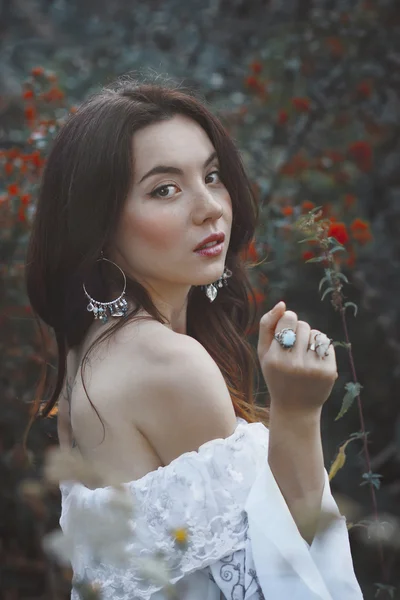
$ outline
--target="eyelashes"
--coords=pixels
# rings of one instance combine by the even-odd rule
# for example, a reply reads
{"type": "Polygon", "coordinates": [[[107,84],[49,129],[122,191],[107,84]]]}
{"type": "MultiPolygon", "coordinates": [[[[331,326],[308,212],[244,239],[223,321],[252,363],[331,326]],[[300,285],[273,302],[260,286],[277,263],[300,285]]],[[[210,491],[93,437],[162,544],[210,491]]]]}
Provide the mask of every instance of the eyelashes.
{"type": "MultiPolygon", "coordinates": [[[[178,187],[174,184],[167,184],[160,186],[151,192],[149,195],[154,198],[168,198],[171,196],[167,195],[165,195],[161,192],[164,190],[168,190],[170,188],[174,188],[178,187]]],[[[211,176],[216,174],[218,177],[219,181],[212,183],[219,183],[221,182],[220,175],[220,171],[218,170],[214,170],[207,175],[206,179],[211,176]]]]}
{"type": "Polygon", "coordinates": [[[153,191],[150,194],[151,197],[158,197],[165,198],[170,196],[163,195],[161,192],[169,188],[173,188],[178,187],[173,184],[167,184],[169,185],[164,185],[157,188],[153,191]]]}

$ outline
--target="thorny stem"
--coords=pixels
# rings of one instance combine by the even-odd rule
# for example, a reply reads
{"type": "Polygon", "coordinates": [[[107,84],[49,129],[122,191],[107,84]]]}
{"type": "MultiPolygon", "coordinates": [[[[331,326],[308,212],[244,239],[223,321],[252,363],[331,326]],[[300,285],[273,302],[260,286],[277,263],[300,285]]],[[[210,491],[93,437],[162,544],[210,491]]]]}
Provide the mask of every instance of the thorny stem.
{"type": "MultiPolygon", "coordinates": [[[[304,218],[298,222],[297,228],[309,235],[312,233],[320,248],[324,264],[328,267],[331,280],[332,292],[331,303],[334,309],[340,312],[347,347],[349,355],[351,371],[354,383],[357,383],[357,376],[352,349],[350,341],[346,318],[346,308],[343,304],[344,295],[342,291],[343,285],[341,279],[337,274],[337,269],[333,255],[330,249],[331,241],[328,236],[329,226],[327,220],[317,220],[324,215],[318,207],[312,211],[304,218]]],[[[368,448],[363,409],[360,394],[357,394],[357,400],[363,443],[363,450],[368,471],[371,474],[371,461],[368,448]]],[[[381,538],[377,535],[377,541],[379,557],[383,581],[387,584],[389,572],[385,565],[381,538]]],[[[370,479],[369,486],[371,493],[372,503],[375,522],[379,524],[378,508],[374,485],[370,479]]]]}
{"type": "MultiPolygon", "coordinates": [[[[321,210],[314,209],[304,220],[298,223],[298,228],[308,234],[313,233],[318,243],[322,253],[323,261],[330,271],[331,284],[333,288],[331,302],[334,309],[340,312],[350,363],[351,370],[354,383],[358,383],[354,359],[347,326],[346,315],[346,308],[343,304],[344,297],[342,291],[343,284],[340,277],[337,276],[337,269],[333,255],[330,249],[330,239],[327,237],[328,233],[327,220],[317,221],[323,214],[321,210]]],[[[368,473],[372,473],[371,466],[371,462],[369,452],[360,392],[357,396],[357,400],[363,443],[363,450],[368,473]]],[[[388,583],[388,569],[386,569],[381,539],[377,535],[377,543],[383,582],[388,583]]],[[[371,479],[369,485],[372,501],[375,522],[379,525],[379,517],[375,489],[371,479]]]]}
{"type": "MultiPolygon", "coordinates": [[[[354,383],[358,383],[356,369],[349,336],[346,318],[346,308],[343,304],[344,296],[342,292],[343,285],[341,279],[338,275],[338,270],[334,260],[333,253],[330,249],[331,241],[329,238],[329,224],[327,220],[317,221],[323,214],[319,207],[310,212],[308,215],[298,221],[297,225],[298,229],[308,235],[312,234],[314,236],[308,239],[317,241],[320,248],[324,264],[328,267],[330,275],[332,290],[331,304],[335,310],[340,312],[350,363],[351,371],[354,383]]],[[[372,474],[370,457],[368,447],[363,410],[360,393],[357,396],[357,400],[363,443],[363,451],[368,472],[372,474]]],[[[387,583],[389,578],[389,571],[384,562],[384,556],[382,542],[379,536],[377,536],[377,543],[382,575],[384,583],[387,583]]],[[[371,478],[369,484],[371,495],[375,522],[379,525],[379,519],[377,502],[375,490],[371,478]]]]}
{"type": "MultiPolygon", "coordinates": [[[[367,467],[367,472],[371,473],[371,464],[367,440],[363,411],[360,394],[357,394],[357,402],[363,441],[363,447],[365,459],[367,467]]],[[[345,312],[345,308],[341,306],[340,312],[348,350],[351,369],[354,382],[357,382],[357,378],[351,344],[349,338],[345,312]]],[[[370,480],[369,485],[371,494],[374,516],[376,523],[379,523],[379,517],[376,496],[375,489],[373,484],[370,480]]],[[[378,545],[378,549],[384,582],[388,581],[387,572],[385,568],[382,544],[379,535],[377,538],[378,545]]]]}
{"type": "MultiPolygon", "coordinates": [[[[335,277],[335,267],[333,257],[325,247],[323,253],[327,261],[331,268],[333,288],[335,288],[334,297],[332,300],[333,307],[340,312],[349,358],[352,375],[354,384],[358,382],[354,359],[352,351],[352,347],[349,336],[346,318],[346,309],[343,305],[342,283],[338,277],[335,277]]],[[[372,473],[371,466],[371,462],[368,447],[367,437],[360,393],[357,396],[357,402],[363,442],[363,449],[368,473],[372,473]]],[[[383,579],[385,583],[388,581],[388,573],[385,567],[383,549],[381,539],[377,535],[377,540],[378,550],[383,579]]],[[[374,485],[370,479],[369,485],[372,501],[374,517],[377,524],[379,524],[379,516],[376,495],[374,485]]]]}

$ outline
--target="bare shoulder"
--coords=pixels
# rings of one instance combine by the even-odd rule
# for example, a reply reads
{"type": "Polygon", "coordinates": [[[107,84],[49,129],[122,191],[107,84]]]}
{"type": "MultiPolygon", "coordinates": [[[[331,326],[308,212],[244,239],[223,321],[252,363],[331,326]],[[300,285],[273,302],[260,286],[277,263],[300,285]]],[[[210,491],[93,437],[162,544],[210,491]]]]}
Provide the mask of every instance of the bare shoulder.
{"type": "Polygon", "coordinates": [[[205,442],[218,438],[225,438],[231,435],[236,427],[236,418],[230,394],[223,376],[218,366],[206,350],[197,340],[186,335],[178,334],[159,324],[159,327],[147,327],[147,334],[131,342],[140,348],[140,369],[127,370],[128,379],[131,373],[131,393],[135,424],[154,448],[165,465],[185,452],[196,450],[205,442]]]}

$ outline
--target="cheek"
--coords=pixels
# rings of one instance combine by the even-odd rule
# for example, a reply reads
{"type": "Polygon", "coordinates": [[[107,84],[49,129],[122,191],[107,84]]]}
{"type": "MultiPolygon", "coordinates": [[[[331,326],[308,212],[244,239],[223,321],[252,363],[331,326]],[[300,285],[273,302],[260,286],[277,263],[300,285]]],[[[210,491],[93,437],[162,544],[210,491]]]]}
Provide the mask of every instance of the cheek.
{"type": "Polygon", "coordinates": [[[224,213],[228,216],[231,221],[232,219],[233,211],[231,198],[227,190],[225,190],[223,197],[223,199],[224,213]]]}
{"type": "Polygon", "coordinates": [[[146,214],[128,214],[124,224],[124,236],[126,241],[136,245],[144,246],[158,250],[166,250],[176,246],[178,240],[182,233],[178,225],[176,216],[166,211],[158,210],[156,211],[150,211],[146,214]]]}

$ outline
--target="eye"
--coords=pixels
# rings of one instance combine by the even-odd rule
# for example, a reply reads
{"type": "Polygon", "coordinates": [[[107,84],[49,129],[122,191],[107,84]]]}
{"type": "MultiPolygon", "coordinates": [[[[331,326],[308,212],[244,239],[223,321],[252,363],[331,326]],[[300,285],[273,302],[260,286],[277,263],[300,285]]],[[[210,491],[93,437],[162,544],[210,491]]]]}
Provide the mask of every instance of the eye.
{"type": "Polygon", "coordinates": [[[220,182],[220,172],[217,170],[215,170],[207,175],[207,178],[211,177],[216,175],[219,181],[213,181],[210,183],[216,183],[220,182]]]}
{"type": "Polygon", "coordinates": [[[169,198],[170,196],[163,192],[168,191],[169,188],[176,188],[176,186],[172,184],[167,184],[169,185],[164,185],[157,188],[150,193],[150,196],[153,197],[169,198]]]}

